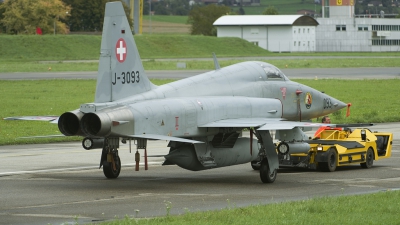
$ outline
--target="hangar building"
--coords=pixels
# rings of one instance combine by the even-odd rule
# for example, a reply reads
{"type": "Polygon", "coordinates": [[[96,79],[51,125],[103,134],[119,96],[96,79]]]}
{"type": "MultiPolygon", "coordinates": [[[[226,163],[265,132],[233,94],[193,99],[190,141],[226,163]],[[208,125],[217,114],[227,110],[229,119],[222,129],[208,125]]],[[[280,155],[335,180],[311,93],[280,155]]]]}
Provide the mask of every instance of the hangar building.
{"type": "Polygon", "coordinates": [[[238,37],[249,41],[256,45],[273,52],[287,52],[310,51],[316,51],[316,27],[318,23],[315,19],[309,16],[301,15],[227,15],[221,17],[215,21],[213,25],[217,27],[217,37],[238,37]]]}
{"type": "Polygon", "coordinates": [[[379,14],[369,14],[355,15],[354,10],[355,0],[322,0],[322,18],[315,19],[311,17],[303,15],[229,15],[220,17],[214,23],[217,29],[217,37],[238,37],[244,39],[272,52],[298,52],[302,51],[319,52],[333,52],[337,51],[348,52],[368,52],[391,51],[400,51],[400,19],[387,18],[382,10],[379,14]]]}

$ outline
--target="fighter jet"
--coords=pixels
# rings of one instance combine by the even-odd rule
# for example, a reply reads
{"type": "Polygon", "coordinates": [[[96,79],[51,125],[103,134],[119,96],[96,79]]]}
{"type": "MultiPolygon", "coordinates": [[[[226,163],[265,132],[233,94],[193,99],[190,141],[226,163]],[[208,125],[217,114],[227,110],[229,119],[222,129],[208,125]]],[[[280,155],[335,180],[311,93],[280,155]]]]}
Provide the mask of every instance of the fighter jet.
{"type": "Polygon", "coordinates": [[[335,112],[348,105],[326,94],[307,86],[291,81],[276,67],[268,63],[255,61],[244,62],[221,68],[214,54],[215,70],[160,86],[153,85],[145,73],[140,56],[122,6],[121,2],[111,2],[106,4],[95,98],[93,103],[82,104],[79,109],[62,114],[57,121],[60,132],[67,136],[84,136],[83,147],[87,149],[102,148],[100,164],[106,178],[118,178],[121,168],[121,162],[118,152],[120,144],[135,142],[137,149],[145,149],[145,159],[147,159],[147,140],[168,140],[169,153],[165,157],[164,165],[176,165],[188,170],[196,171],[247,163],[256,161],[260,163],[260,178],[263,183],[274,183],[279,165],[277,151],[271,136],[271,131],[276,131],[276,139],[287,144],[285,148],[309,151],[309,145],[305,142],[308,138],[301,128],[322,125],[306,122],[311,119],[335,112]],[[250,137],[241,136],[243,129],[250,130],[250,137]]]}

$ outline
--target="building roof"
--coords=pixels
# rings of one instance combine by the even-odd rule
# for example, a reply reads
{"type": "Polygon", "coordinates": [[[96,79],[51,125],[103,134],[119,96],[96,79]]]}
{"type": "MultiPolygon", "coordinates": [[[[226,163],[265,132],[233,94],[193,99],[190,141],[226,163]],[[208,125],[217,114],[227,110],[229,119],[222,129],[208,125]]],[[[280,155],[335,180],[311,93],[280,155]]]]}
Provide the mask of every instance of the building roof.
{"type": "Polygon", "coordinates": [[[316,26],[320,24],[313,18],[309,16],[303,15],[225,15],[216,20],[213,24],[215,26],[228,26],[259,25],[282,26],[299,25],[314,25],[316,26]]]}

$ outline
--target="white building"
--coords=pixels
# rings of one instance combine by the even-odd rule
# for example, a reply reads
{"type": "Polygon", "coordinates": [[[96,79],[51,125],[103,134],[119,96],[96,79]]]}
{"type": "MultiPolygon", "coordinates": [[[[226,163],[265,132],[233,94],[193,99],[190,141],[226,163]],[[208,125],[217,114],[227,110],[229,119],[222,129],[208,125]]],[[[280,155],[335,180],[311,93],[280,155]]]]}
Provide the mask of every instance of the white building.
{"type": "Polygon", "coordinates": [[[319,25],[317,29],[316,51],[321,52],[333,52],[337,51],[354,52],[368,52],[391,51],[400,51],[400,19],[373,18],[318,18],[319,25]]]}
{"type": "Polygon", "coordinates": [[[213,25],[217,27],[217,37],[238,37],[244,39],[272,52],[283,52],[316,51],[316,27],[318,23],[315,19],[309,16],[301,15],[227,15],[221,17],[215,21],[213,25]]]}
{"type": "Polygon", "coordinates": [[[322,10],[323,18],[318,18],[317,20],[319,24],[316,31],[316,51],[321,52],[333,52],[337,51],[354,52],[400,51],[400,19],[394,19],[384,18],[384,14],[383,10],[380,14],[369,15],[365,15],[361,18],[355,16],[354,9],[355,0],[343,0],[339,1],[333,0],[324,0],[322,10]]]}

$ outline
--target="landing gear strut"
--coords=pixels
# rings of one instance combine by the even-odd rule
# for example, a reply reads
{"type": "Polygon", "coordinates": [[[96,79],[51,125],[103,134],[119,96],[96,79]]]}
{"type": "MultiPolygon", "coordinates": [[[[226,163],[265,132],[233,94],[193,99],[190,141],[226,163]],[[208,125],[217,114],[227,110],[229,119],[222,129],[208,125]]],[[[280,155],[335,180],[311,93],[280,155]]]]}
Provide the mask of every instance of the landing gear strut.
{"type": "Polygon", "coordinates": [[[264,183],[273,183],[275,180],[277,176],[277,171],[279,168],[279,163],[278,156],[276,152],[276,148],[274,144],[273,143],[272,138],[269,131],[267,130],[265,131],[258,131],[256,134],[258,135],[258,139],[262,141],[261,143],[262,145],[262,150],[261,164],[259,168],[261,181],[264,183]]]}
{"type": "Polygon", "coordinates": [[[110,179],[114,179],[118,177],[120,173],[121,169],[121,163],[119,155],[118,154],[119,141],[118,137],[115,141],[115,139],[111,139],[105,140],[101,158],[100,163],[100,168],[103,167],[103,172],[106,177],[110,179]]]}
{"type": "Polygon", "coordinates": [[[107,160],[103,161],[103,172],[106,177],[112,179],[116,178],[119,176],[121,169],[121,163],[120,158],[118,155],[118,151],[114,152],[116,153],[111,153],[107,154],[107,160]]]}
{"type": "Polygon", "coordinates": [[[277,172],[276,168],[275,170],[271,172],[270,169],[268,162],[268,161],[266,158],[261,161],[260,172],[260,177],[263,183],[273,183],[275,180],[277,176],[277,172]]]}

